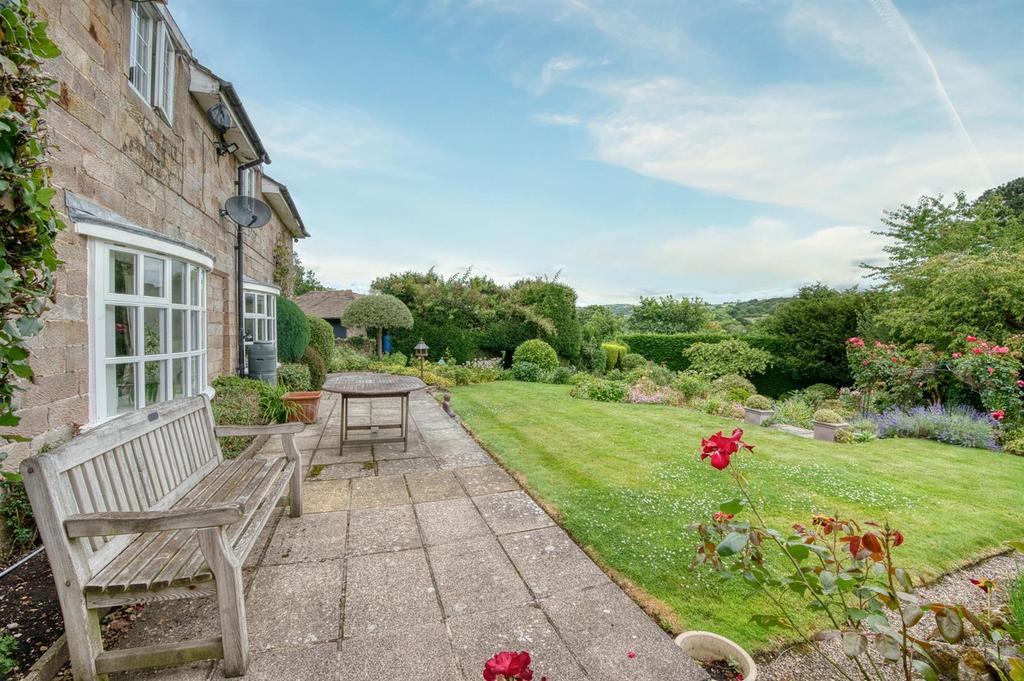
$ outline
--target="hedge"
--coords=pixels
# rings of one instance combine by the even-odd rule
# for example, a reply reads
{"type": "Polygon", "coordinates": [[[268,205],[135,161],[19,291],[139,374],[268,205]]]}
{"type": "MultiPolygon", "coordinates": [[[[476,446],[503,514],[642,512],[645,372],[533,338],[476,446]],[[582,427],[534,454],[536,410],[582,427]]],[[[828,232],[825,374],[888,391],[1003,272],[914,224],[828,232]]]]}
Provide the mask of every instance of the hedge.
{"type": "Polygon", "coordinates": [[[300,361],[310,342],[310,326],[308,318],[294,302],[280,297],[277,301],[277,337],[278,359],[283,362],[295,362],[300,361]]]}
{"type": "Polygon", "coordinates": [[[310,326],[310,337],[309,346],[312,347],[326,360],[332,356],[335,343],[333,329],[330,324],[324,319],[314,316],[307,316],[310,326]]]}

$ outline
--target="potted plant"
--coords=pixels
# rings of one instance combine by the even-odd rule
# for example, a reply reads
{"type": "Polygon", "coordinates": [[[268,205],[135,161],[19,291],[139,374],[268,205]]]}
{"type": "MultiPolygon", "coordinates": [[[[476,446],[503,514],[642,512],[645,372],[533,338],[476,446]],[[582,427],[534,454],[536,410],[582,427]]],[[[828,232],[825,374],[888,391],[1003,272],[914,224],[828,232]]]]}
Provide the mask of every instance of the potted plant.
{"type": "Polygon", "coordinates": [[[772,402],[770,399],[762,395],[755,394],[748,397],[744,404],[744,421],[750,425],[760,426],[773,416],[772,402]]]}
{"type": "Polygon", "coordinates": [[[315,423],[317,419],[320,400],[322,395],[322,391],[295,391],[285,393],[280,397],[285,404],[288,415],[288,422],[301,422],[307,424],[315,423]]]}
{"type": "Polygon", "coordinates": [[[745,681],[754,681],[757,677],[757,667],[750,655],[736,643],[720,635],[703,631],[688,631],[676,637],[675,642],[684,652],[699,663],[715,679],[741,679],[745,681]]]}
{"type": "Polygon", "coordinates": [[[845,422],[842,416],[836,411],[829,409],[819,409],[813,415],[812,420],[814,439],[822,441],[835,442],[837,433],[841,430],[849,428],[849,424],[845,422]]]}

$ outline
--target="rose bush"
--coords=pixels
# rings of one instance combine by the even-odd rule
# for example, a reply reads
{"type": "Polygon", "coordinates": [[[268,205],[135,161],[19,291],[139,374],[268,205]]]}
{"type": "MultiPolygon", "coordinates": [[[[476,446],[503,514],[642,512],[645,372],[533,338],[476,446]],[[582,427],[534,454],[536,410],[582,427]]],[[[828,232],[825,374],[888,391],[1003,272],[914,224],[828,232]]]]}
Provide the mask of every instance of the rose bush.
{"type": "MultiPolygon", "coordinates": [[[[968,334],[958,350],[953,352],[946,362],[954,375],[976,393],[985,409],[1000,422],[1008,417],[1011,421],[1019,421],[1024,415],[1024,382],[1021,378],[1021,351],[1010,347],[1010,343],[1002,345],[984,340],[968,334]]],[[[1012,340],[1019,345],[1020,338],[1012,340]]]]}

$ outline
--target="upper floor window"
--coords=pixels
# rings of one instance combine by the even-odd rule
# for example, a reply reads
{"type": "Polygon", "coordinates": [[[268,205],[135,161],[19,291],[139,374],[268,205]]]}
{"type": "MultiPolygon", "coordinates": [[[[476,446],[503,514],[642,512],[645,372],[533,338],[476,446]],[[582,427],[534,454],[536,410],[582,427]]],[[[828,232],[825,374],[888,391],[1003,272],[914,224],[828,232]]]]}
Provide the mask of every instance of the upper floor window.
{"type": "Polygon", "coordinates": [[[169,28],[156,11],[142,3],[132,2],[129,79],[132,86],[140,96],[162,114],[168,122],[172,122],[176,65],[176,52],[169,28]]]}

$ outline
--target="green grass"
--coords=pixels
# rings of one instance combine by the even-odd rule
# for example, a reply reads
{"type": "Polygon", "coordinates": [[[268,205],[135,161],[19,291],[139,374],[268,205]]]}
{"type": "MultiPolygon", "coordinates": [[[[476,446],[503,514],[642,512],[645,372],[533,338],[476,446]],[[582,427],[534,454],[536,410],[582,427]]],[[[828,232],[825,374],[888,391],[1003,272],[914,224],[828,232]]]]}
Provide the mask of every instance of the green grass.
{"type": "MultiPolygon", "coordinates": [[[[720,430],[731,431],[739,422],[667,406],[599,403],[569,398],[568,387],[510,382],[455,388],[452,404],[468,426],[497,458],[524,477],[530,487],[559,512],[561,522],[579,543],[594,550],[601,560],[670,608],[683,628],[713,630],[755,650],[773,644],[773,633],[748,621],[752,613],[767,612],[740,582],[722,582],[713,572],[689,569],[696,541],[688,526],[711,515],[720,503],[737,496],[730,476],[698,461],[699,438],[720,430]]],[[[1002,542],[1024,536],[1020,491],[1024,482],[1024,458],[918,440],[880,440],[858,445],[835,445],[807,440],[776,431],[750,427],[744,439],[757,446],[754,454],[739,455],[754,497],[772,525],[783,530],[795,521],[808,522],[813,513],[838,514],[863,520],[887,520],[908,538],[897,554],[902,563],[928,578],[1001,549],[1002,542]]]]}

